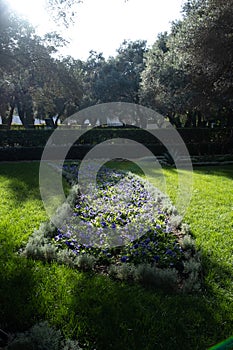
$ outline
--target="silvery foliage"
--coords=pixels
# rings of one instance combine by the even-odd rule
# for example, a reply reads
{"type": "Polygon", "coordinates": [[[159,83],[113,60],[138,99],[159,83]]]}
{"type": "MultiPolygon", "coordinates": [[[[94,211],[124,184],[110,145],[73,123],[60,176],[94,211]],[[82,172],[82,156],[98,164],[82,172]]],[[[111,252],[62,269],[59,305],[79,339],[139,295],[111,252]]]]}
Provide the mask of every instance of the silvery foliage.
{"type": "Polygon", "coordinates": [[[176,290],[177,286],[178,275],[176,269],[160,269],[155,266],[151,266],[150,264],[141,264],[137,266],[137,267],[131,264],[124,264],[116,266],[110,266],[109,271],[109,275],[117,279],[124,280],[132,280],[140,283],[146,286],[151,286],[168,290],[176,290]]]}
{"type": "Polygon", "coordinates": [[[63,338],[60,330],[56,330],[53,326],[52,328],[46,320],[45,322],[41,322],[35,325],[29,330],[25,332],[16,334],[11,336],[12,339],[8,345],[7,344],[6,350],[66,350],[83,350],[79,346],[77,341],[66,340],[63,338]]]}

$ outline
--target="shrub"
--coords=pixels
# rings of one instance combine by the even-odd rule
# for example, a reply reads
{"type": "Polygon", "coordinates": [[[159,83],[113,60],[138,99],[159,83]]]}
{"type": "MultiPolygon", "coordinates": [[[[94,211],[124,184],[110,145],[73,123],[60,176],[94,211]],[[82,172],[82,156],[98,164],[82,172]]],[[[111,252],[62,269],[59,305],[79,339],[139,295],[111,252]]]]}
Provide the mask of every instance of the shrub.
{"type": "Polygon", "coordinates": [[[184,250],[195,250],[195,242],[191,236],[187,234],[185,236],[181,238],[180,242],[181,246],[184,250]]]}
{"type": "Polygon", "coordinates": [[[55,328],[50,326],[48,322],[44,321],[46,322],[41,322],[35,325],[28,331],[21,333],[16,334],[12,336],[12,339],[6,348],[6,350],[83,350],[79,346],[78,342],[70,340],[71,339],[66,340],[63,338],[60,330],[56,330],[55,328]]]}
{"type": "Polygon", "coordinates": [[[128,281],[136,280],[135,279],[135,274],[136,268],[134,265],[130,264],[122,264],[120,265],[111,265],[108,270],[109,275],[114,278],[117,279],[128,281]]]}
{"type": "Polygon", "coordinates": [[[86,254],[77,257],[77,267],[84,271],[93,270],[95,264],[97,259],[94,256],[86,254]]]}
{"type": "Polygon", "coordinates": [[[155,266],[153,266],[146,264],[141,264],[136,268],[135,273],[135,280],[140,282],[141,283],[146,286],[151,286],[155,287],[160,288],[167,291],[173,291],[177,289],[178,275],[177,271],[174,269],[160,269],[155,266]]]}
{"type": "Polygon", "coordinates": [[[177,289],[178,275],[177,271],[174,269],[160,269],[155,266],[151,266],[150,264],[141,264],[137,266],[127,263],[129,264],[115,265],[111,265],[108,270],[109,274],[112,278],[128,281],[133,281],[138,282],[145,286],[155,287],[156,288],[160,288],[169,291],[177,289]]]}
{"type": "MultiPolygon", "coordinates": [[[[82,159],[93,146],[111,138],[121,138],[130,139],[143,144],[156,155],[163,155],[167,164],[173,165],[174,161],[168,153],[164,145],[155,137],[149,132],[143,129],[137,128],[94,128],[83,134],[74,144],[68,152],[67,159],[82,159]]],[[[0,130],[0,160],[40,160],[44,148],[46,143],[52,134],[53,130],[41,130],[0,130]]],[[[228,128],[222,129],[201,129],[197,128],[189,129],[177,129],[188,148],[190,155],[209,155],[229,153],[233,150],[232,136],[232,129],[228,128]]],[[[75,130],[63,130],[61,129],[56,131],[59,140],[68,140],[73,133],[77,134],[75,130]]],[[[167,129],[158,129],[157,133],[162,135],[163,140],[169,144],[169,131],[166,137],[167,129]]],[[[50,159],[53,159],[54,153],[54,145],[50,150],[50,159]]],[[[135,157],[135,153],[134,146],[132,146],[132,157],[135,157]]],[[[59,144],[54,141],[52,135],[51,143],[59,144]]],[[[58,147],[65,147],[63,145],[58,147]]]]}
{"type": "Polygon", "coordinates": [[[201,257],[200,252],[198,252],[191,258],[188,261],[184,262],[184,269],[183,273],[188,275],[186,279],[184,279],[182,288],[183,292],[189,293],[192,292],[197,292],[201,290],[201,266],[202,268],[201,261],[201,257]]]}
{"type": "Polygon", "coordinates": [[[29,239],[27,244],[23,251],[23,255],[36,259],[40,259],[43,261],[51,261],[56,259],[57,257],[57,247],[47,238],[45,233],[41,232],[41,228],[40,230],[36,230],[31,236],[29,239]]]}

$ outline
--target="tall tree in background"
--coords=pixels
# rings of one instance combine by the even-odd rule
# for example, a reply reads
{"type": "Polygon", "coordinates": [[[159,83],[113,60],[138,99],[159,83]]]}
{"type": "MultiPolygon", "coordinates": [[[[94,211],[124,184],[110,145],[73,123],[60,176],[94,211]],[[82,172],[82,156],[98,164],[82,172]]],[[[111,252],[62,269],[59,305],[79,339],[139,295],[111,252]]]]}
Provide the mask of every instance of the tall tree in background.
{"type": "Polygon", "coordinates": [[[70,113],[71,106],[77,106],[81,93],[77,74],[71,73],[71,65],[66,61],[55,60],[52,56],[56,51],[56,47],[63,45],[64,41],[60,36],[55,33],[47,33],[44,38],[37,36],[33,28],[25,21],[15,15],[7,6],[5,2],[1,0],[0,5],[2,20],[0,23],[0,90],[1,95],[0,104],[0,113],[3,123],[10,127],[14,110],[16,109],[23,125],[27,128],[34,123],[35,116],[41,118],[50,117],[53,122],[52,116],[57,115],[57,119],[63,115],[70,113]]]}
{"type": "Polygon", "coordinates": [[[182,125],[178,114],[185,114],[187,102],[190,104],[191,96],[190,92],[187,92],[186,88],[189,84],[189,75],[183,58],[176,52],[173,41],[178,24],[173,24],[173,31],[169,36],[166,32],[158,35],[157,41],[155,43],[146,55],[146,61],[145,68],[141,75],[142,79],[140,89],[140,103],[154,109],[160,113],[167,116],[172,124],[178,127],[182,125]]]}
{"type": "Polygon", "coordinates": [[[139,104],[139,89],[141,77],[141,74],[145,67],[144,62],[144,54],[147,52],[146,41],[142,40],[138,40],[136,41],[124,41],[120,47],[117,51],[118,53],[115,59],[116,68],[120,75],[120,79],[122,87],[122,97],[124,101],[139,104]]]}
{"type": "MultiPolygon", "coordinates": [[[[55,115],[62,119],[80,109],[99,103],[120,101],[144,104],[167,116],[175,126],[203,126],[214,121],[217,125],[226,126],[233,125],[233,26],[233,0],[188,0],[183,8],[183,19],[172,24],[171,33],[160,34],[151,49],[147,50],[145,41],[124,41],[118,50],[116,56],[106,60],[101,53],[91,51],[89,57],[85,62],[68,57],[58,60],[53,57],[56,47],[64,44],[64,40],[56,33],[49,33],[43,38],[38,37],[28,23],[9,11],[4,0],[0,0],[0,114],[4,123],[10,125],[15,108],[26,128],[33,123],[35,116],[51,118],[55,115]]],[[[58,22],[68,25],[75,9],[76,0],[48,0],[48,5],[58,22]]]]}
{"type": "Polygon", "coordinates": [[[89,102],[87,96],[85,103],[88,105],[99,103],[123,101],[126,102],[139,103],[139,98],[138,93],[139,91],[140,75],[144,68],[144,62],[143,58],[146,50],[146,41],[124,41],[118,50],[116,57],[111,57],[106,61],[102,54],[91,51],[89,57],[86,62],[84,62],[83,67],[85,87],[89,92],[89,102]]]}
{"type": "Polygon", "coordinates": [[[233,47],[232,43],[233,35],[233,0],[228,0],[223,2],[219,0],[191,0],[184,5],[184,15],[183,20],[173,24],[171,34],[159,36],[156,42],[147,55],[145,70],[142,74],[141,95],[141,101],[163,113],[167,113],[171,121],[176,125],[180,124],[181,118],[176,119],[179,114],[185,115],[184,126],[201,126],[213,121],[218,125],[233,125],[232,115],[233,101],[233,47]]]}
{"type": "Polygon", "coordinates": [[[224,122],[228,125],[233,125],[232,111],[233,107],[233,14],[233,0],[211,0],[207,1],[192,1],[188,2],[189,10],[185,18],[182,30],[187,34],[178,39],[177,45],[182,52],[186,51],[188,54],[190,67],[196,78],[196,82],[203,92],[202,108],[207,105],[210,114],[215,109],[217,113],[226,111],[226,118],[224,122]]]}

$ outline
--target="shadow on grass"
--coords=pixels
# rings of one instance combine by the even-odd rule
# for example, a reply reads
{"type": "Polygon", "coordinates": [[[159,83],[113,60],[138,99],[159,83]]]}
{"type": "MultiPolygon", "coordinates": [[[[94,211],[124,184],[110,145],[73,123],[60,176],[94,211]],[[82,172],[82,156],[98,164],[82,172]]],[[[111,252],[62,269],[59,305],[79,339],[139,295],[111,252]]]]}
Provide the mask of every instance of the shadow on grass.
{"type": "Polygon", "coordinates": [[[1,328],[8,332],[14,332],[20,330],[24,330],[31,326],[35,321],[35,306],[30,301],[32,293],[36,293],[35,286],[35,282],[32,270],[32,264],[24,259],[12,255],[11,258],[7,257],[1,256],[0,267],[1,265],[0,274],[0,313],[0,328],[1,328]]]}
{"type": "Polygon", "coordinates": [[[195,173],[200,174],[212,175],[216,176],[225,177],[231,179],[233,179],[233,165],[220,165],[218,166],[194,166],[194,169],[195,173]]]}
{"type": "Polygon", "coordinates": [[[204,293],[197,293],[193,295],[164,293],[158,290],[143,287],[138,285],[113,281],[109,277],[87,273],[80,273],[55,263],[47,264],[24,259],[13,255],[7,259],[6,254],[2,254],[1,259],[0,280],[0,298],[1,302],[0,315],[0,322],[1,328],[9,332],[25,330],[40,320],[46,319],[64,332],[66,336],[78,338],[81,344],[86,346],[85,349],[135,349],[152,350],[156,349],[203,350],[231,335],[232,325],[232,311],[230,303],[230,297],[224,290],[224,280],[233,278],[232,273],[207,257],[204,257],[204,264],[207,275],[211,270],[214,276],[205,287],[204,293]]]}
{"type": "MultiPolygon", "coordinates": [[[[6,163],[0,164],[0,177],[6,180],[6,184],[7,190],[10,195],[14,200],[14,205],[19,206],[30,198],[31,199],[40,200],[41,198],[39,187],[39,172],[40,162],[13,162],[11,163],[6,163]]],[[[69,187],[64,178],[63,184],[64,192],[68,195],[69,187]]],[[[49,178],[45,180],[47,181],[49,187],[50,182],[53,182],[53,178],[49,178]]],[[[56,192],[54,195],[56,196],[56,192]]]]}
{"type": "Polygon", "coordinates": [[[14,198],[15,205],[19,205],[30,197],[32,199],[40,199],[40,194],[38,190],[39,184],[39,162],[27,163],[15,163],[6,163],[0,164],[0,177],[3,177],[3,179],[6,179],[7,185],[7,190],[14,198]]]}
{"type": "Polygon", "coordinates": [[[218,341],[223,339],[230,335],[230,320],[226,319],[229,317],[214,298],[212,293],[191,295],[170,295],[136,286],[130,286],[126,284],[118,283],[112,283],[105,281],[99,277],[89,278],[85,276],[76,288],[75,292],[75,297],[71,308],[83,325],[87,325],[78,334],[78,338],[85,342],[86,338],[85,329],[89,338],[95,340],[97,349],[143,349],[147,350],[162,349],[206,349],[218,341]]]}

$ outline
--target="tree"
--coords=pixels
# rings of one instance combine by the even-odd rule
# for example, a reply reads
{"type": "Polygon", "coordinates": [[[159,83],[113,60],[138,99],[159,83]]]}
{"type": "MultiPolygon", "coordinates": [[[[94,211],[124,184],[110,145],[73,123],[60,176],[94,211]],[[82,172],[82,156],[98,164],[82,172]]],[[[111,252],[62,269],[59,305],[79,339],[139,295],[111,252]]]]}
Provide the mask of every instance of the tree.
{"type": "Polygon", "coordinates": [[[173,23],[170,35],[160,35],[152,48],[147,54],[145,70],[142,74],[141,95],[141,102],[158,110],[162,113],[167,113],[172,123],[179,126],[182,118],[177,118],[180,113],[184,116],[183,123],[187,126],[200,126],[213,120],[220,125],[230,125],[233,121],[231,117],[233,105],[233,84],[232,80],[233,72],[233,49],[232,45],[233,31],[233,15],[232,10],[233,0],[222,1],[218,0],[190,0],[184,6],[184,15],[183,20],[173,23]]]}
{"type": "Polygon", "coordinates": [[[73,114],[79,109],[82,96],[81,76],[82,72],[79,65],[81,61],[72,59],[71,57],[67,57],[61,61],[57,60],[54,63],[54,69],[52,70],[53,76],[53,81],[51,87],[51,80],[47,83],[46,88],[42,89],[41,91],[43,95],[42,101],[45,101],[47,98],[47,109],[45,109],[45,112],[52,122],[55,115],[57,116],[54,123],[54,127],[57,127],[58,120],[63,120],[73,114]]]}
{"type": "Polygon", "coordinates": [[[120,77],[121,87],[121,93],[122,97],[125,102],[132,102],[138,104],[139,102],[139,89],[141,77],[140,78],[141,73],[144,69],[144,56],[147,50],[146,41],[142,40],[138,40],[136,41],[124,41],[118,50],[117,49],[118,54],[115,59],[116,68],[119,73],[120,77]]]}
{"type": "MultiPolygon", "coordinates": [[[[118,50],[116,57],[111,57],[106,61],[102,54],[92,51],[86,62],[78,63],[79,67],[81,70],[83,93],[83,98],[80,105],[80,108],[84,108],[96,104],[110,102],[124,102],[139,103],[139,93],[140,75],[144,68],[144,54],[146,51],[146,41],[124,41],[118,50]]],[[[107,119],[100,122],[106,123],[107,119]]],[[[96,121],[94,120],[92,122],[95,126],[96,121]]]]}
{"type": "MultiPolygon", "coordinates": [[[[210,117],[215,114],[215,120],[220,111],[227,111],[230,116],[233,106],[233,83],[232,79],[233,73],[233,48],[232,44],[233,36],[233,14],[232,10],[233,4],[232,0],[223,1],[218,0],[192,1],[188,1],[184,9],[184,18],[181,29],[176,38],[176,44],[180,54],[186,55],[186,59],[193,77],[193,83],[202,93],[202,97],[199,101],[199,108],[210,117]]],[[[227,118],[227,125],[233,124],[233,118],[227,118]]]]}
{"type": "Polygon", "coordinates": [[[81,0],[48,0],[47,3],[47,9],[50,14],[51,18],[56,21],[57,24],[60,24],[66,27],[68,27],[71,22],[72,24],[76,11],[76,7],[74,6],[83,1],[81,0]]]}
{"type": "Polygon", "coordinates": [[[77,100],[80,99],[81,93],[79,85],[78,77],[71,73],[71,63],[69,66],[67,60],[63,62],[56,60],[51,56],[57,49],[53,46],[63,45],[64,41],[60,36],[55,33],[47,33],[44,38],[37,36],[34,30],[28,23],[9,11],[4,2],[0,2],[0,7],[7,17],[6,21],[0,25],[1,34],[0,39],[0,91],[1,95],[0,104],[0,112],[3,122],[10,126],[15,107],[23,124],[26,128],[33,124],[35,116],[42,117],[50,117],[52,121],[52,116],[57,115],[57,119],[71,111],[71,106],[75,107],[78,103],[77,100]]]}
{"type": "Polygon", "coordinates": [[[146,56],[145,70],[141,74],[140,103],[156,110],[160,113],[167,116],[172,124],[178,127],[181,126],[181,122],[177,114],[182,114],[186,113],[185,104],[187,103],[187,99],[190,99],[185,88],[189,82],[189,76],[185,68],[185,64],[181,58],[176,52],[173,44],[174,30],[172,34],[168,35],[167,32],[159,34],[156,42],[148,52],[146,56]]]}
{"type": "Polygon", "coordinates": [[[92,104],[108,102],[115,102],[120,101],[138,103],[139,99],[138,94],[140,78],[140,74],[144,68],[144,64],[143,57],[146,50],[146,41],[140,41],[130,42],[124,41],[118,50],[116,57],[111,57],[106,61],[101,53],[91,51],[88,59],[83,65],[84,82],[85,88],[89,93],[89,103],[87,97],[86,104],[92,104]]]}

